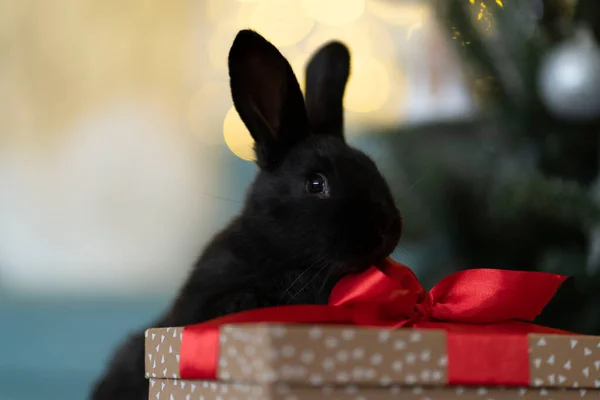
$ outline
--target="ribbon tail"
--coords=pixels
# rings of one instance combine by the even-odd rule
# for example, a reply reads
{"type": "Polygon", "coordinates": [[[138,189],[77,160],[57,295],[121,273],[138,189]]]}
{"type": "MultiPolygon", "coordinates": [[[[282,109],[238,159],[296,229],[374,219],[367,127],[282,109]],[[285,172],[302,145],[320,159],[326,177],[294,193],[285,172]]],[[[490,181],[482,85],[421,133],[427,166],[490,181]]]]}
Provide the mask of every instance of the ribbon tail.
{"type": "Polygon", "coordinates": [[[440,321],[482,324],[510,320],[533,321],[553,297],[567,277],[548,273],[538,272],[485,269],[475,269],[457,272],[440,281],[429,293],[432,305],[432,318],[440,321]]]}

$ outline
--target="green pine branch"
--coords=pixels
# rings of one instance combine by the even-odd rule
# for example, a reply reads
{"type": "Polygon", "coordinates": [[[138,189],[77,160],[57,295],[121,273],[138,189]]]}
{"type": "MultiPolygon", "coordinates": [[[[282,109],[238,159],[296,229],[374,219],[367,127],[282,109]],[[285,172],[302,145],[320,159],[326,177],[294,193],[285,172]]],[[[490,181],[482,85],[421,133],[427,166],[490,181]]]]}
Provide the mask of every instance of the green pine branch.
{"type": "Polygon", "coordinates": [[[532,176],[503,183],[490,194],[490,205],[492,213],[499,216],[517,218],[524,216],[535,216],[539,218],[578,228],[585,231],[600,223],[600,207],[588,189],[572,181],[540,176],[532,176]]]}

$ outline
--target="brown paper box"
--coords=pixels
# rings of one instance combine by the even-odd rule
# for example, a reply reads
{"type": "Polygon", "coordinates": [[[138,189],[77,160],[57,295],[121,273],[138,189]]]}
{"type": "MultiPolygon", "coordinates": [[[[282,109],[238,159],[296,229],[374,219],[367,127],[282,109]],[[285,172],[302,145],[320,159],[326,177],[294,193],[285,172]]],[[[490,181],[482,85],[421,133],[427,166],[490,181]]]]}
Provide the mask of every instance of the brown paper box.
{"type": "Polygon", "coordinates": [[[471,400],[555,400],[600,399],[600,391],[583,389],[497,388],[482,387],[476,388],[454,387],[423,387],[417,386],[409,387],[393,386],[385,388],[367,387],[359,387],[354,385],[336,386],[325,385],[317,388],[313,387],[291,386],[284,383],[266,384],[248,384],[220,383],[197,381],[186,381],[166,379],[150,379],[149,400],[389,400],[399,398],[406,400],[448,400],[452,399],[471,400]]]}
{"type": "MultiPolygon", "coordinates": [[[[354,384],[359,385],[412,385],[443,386],[448,384],[445,332],[440,330],[421,330],[413,329],[383,330],[354,327],[257,324],[223,326],[220,333],[218,380],[222,382],[248,382],[261,383],[284,382],[294,385],[354,384]]],[[[575,335],[529,334],[530,386],[552,388],[577,388],[600,389],[600,337],[575,335]]],[[[179,359],[182,328],[149,329],[146,333],[146,377],[179,379],[179,359]]]]}

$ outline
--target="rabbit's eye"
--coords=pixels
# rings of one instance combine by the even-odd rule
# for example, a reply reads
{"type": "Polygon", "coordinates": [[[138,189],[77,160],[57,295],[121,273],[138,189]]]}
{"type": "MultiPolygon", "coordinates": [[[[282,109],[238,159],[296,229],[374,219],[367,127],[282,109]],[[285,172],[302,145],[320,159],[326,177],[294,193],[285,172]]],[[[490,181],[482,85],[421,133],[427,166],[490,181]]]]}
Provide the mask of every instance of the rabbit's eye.
{"type": "Polygon", "coordinates": [[[311,174],[308,178],[306,182],[306,190],[311,194],[319,195],[324,196],[328,195],[329,190],[326,178],[322,174],[317,173],[311,174]]]}

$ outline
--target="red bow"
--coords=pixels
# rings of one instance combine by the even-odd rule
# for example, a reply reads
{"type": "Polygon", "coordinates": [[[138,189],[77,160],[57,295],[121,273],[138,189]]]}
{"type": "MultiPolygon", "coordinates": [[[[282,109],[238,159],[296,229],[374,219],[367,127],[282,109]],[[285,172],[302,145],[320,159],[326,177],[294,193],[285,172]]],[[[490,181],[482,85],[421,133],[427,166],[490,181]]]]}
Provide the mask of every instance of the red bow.
{"type": "Polygon", "coordinates": [[[476,384],[496,382],[500,384],[529,384],[527,345],[526,333],[567,333],[530,324],[551,299],[566,277],[549,273],[483,269],[466,270],[449,275],[426,293],[410,268],[388,259],[379,268],[372,267],[362,273],[344,277],[333,289],[328,305],[303,305],[266,308],[242,312],[184,328],[181,346],[180,375],[181,379],[194,379],[215,380],[217,374],[219,339],[219,327],[226,324],[256,323],[339,324],[396,328],[404,327],[444,329],[448,331],[448,374],[450,383],[458,384],[469,383],[476,384]],[[508,358],[513,360],[504,372],[496,363],[488,362],[491,367],[473,369],[473,362],[480,367],[481,359],[495,360],[508,358]],[[507,333],[510,340],[500,346],[497,335],[507,333]]]}

